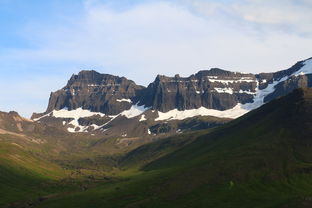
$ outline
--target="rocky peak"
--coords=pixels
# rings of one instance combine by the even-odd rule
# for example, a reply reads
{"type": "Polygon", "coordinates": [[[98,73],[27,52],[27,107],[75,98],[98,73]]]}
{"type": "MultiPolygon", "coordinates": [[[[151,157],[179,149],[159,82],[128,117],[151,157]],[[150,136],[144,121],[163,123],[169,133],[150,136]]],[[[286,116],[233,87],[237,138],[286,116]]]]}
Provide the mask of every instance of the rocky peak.
{"type": "Polygon", "coordinates": [[[257,85],[257,81],[255,75],[251,74],[236,73],[216,68],[200,71],[194,75],[187,77],[180,77],[178,74],[173,77],[169,77],[161,75],[157,76],[154,82],[149,85],[143,94],[143,96],[140,100],[140,104],[145,105],[162,112],[166,112],[173,109],[184,110],[203,107],[221,110],[232,108],[239,102],[244,103],[252,101],[254,92],[255,92],[257,85]]]}
{"type": "Polygon", "coordinates": [[[86,109],[97,112],[101,112],[106,114],[113,115],[117,114],[131,106],[132,100],[135,100],[138,92],[144,88],[144,87],[136,85],[134,82],[125,78],[107,74],[101,74],[95,71],[88,71],[84,70],[75,75],[72,76],[65,87],[51,94],[49,104],[46,113],[50,112],[53,110],[59,110],[65,108],[69,110],[80,108],[86,109]]]}
{"type": "Polygon", "coordinates": [[[117,86],[124,85],[128,85],[135,84],[133,81],[129,80],[124,77],[121,77],[108,74],[101,74],[97,72],[92,70],[90,71],[85,70],[80,72],[79,71],[78,75],[72,75],[65,88],[69,88],[73,86],[83,86],[87,85],[92,86],[104,86],[109,87],[113,85],[119,85],[117,86]]]}
{"type": "Polygon", "coordinates": [[[93,82],[96,83],[100,83],[98,82],[102,81],[102,74],[99,73],[93,70],[82,70],[84,71],[80,71],[77,75],[73,74],[69,81],[69,84],[73,83],[77,81],[89,83],[93,82]]]}
{"type": "Polygon", "coordinates": [[[209,70],[201,70],[197,73],[194,75],[197,77],[202,77],[200,78],[207,76],[229,76],[235,73],[221,69],[217,68],[212,68],[209,70]]]}
{"type": "Polygon", "coordinates": [[[24,118],[14,111],[6,112],[1,112],[0,110],[0,131],[1,133],[1,130],[9,131],[5,133],[14,132],[21,132],[26,131],[31,132],[34,130],[35,126],[34,122],[31,120],[24,118]]]}
{"type": "Polygon", "coordinates": [[[231,109],[239,103],[243,104],[254,102],[257,91],[265,89],[270,85],[269,94],[265,96],[264,101],[267,102],[277,97],[282,96],[299,87],[308,87],[312,86],[312,78],[311,72],[303,76],[290,76],[304,66],[306,60],[298,63],[288,69],[273,73],[263,73],[255,75],[250,73],[233,72],[217,68],[213,68],[209,70],[202,70],[188,77],[182,77],[178,75],[171,77],[162,75],[158,75],[153,82],[149,84],[147,88],[137,85],[132,81],[125,78],[106,74],[101,74],[95,71],[81,71],[77,75],[73,75],[66,86],[62,89],[51,94],[49,105],[46,113],[56,110],[67,108],[70,110],[80,108],[111,115],[115,115],[130,108],[133,104],[138,103],[146,107],[163,112],[167,112],[174,109],[182,110],[195,109],[202,107],[210,109],[221,110],[231,109]]]}
{"type": "Polygon", "coordinates": [[[21,119],[21,117],[18,112],[14,111],[10,111],[8,114],[11,116],[13,116],[20,117],[21,119]]]}
{"type": "Polygon", "coordinates": [[[254,74],[248,73],[232,72],[217,68],[212,68],[209,70],[202,70],[195,74],[195,77],[199,78],[210,77],[220,77],[235,78],[246,77],[250,77],[254,78],[256,76],[252,75],[254,74]]]}
{"type": "MultiPolygon", "coordinates": [[[[312,87],[312,60],[305,60],[298,63],[288,69],[273,73],[252,74],[228,71],[217,68],[213,68],[209,70],[203,70],[188,77],[182,77],[178,75],[171,77],[162,75],[158,75],[153,82],[149,84],[147,88],[137,85],[132,81],[125,78],[106,74],[101,74],[95,71],[82,71],[76,75],[73,75],[65,87],[58,91],[51,94],[49,105],[47,112],[43,114],[34,114],[33,119],[38,118],[43,122],[62,122],[61,125],[68,125],[68,130],[72,132],[73,127],[69,125],[75,126],[74,131],[80,132],[92,130],[96,126],[108,125],[104,128],[112,128],[119,132],[120,126],[125,125],[125,126],[137,129],[137,124],[147,125],[151,122],[155,124],[164,120],[175,118],[180,119],[202,115],[219,117],[234,118],[260,106],[278,97],[289,94],[295,89],[300,88],[312,87]],[[69,113],[65,111],[49,113],[54,110],[59,110],[64,108],[70,110],[77,109],[77,111],[69,112],[76,115],[69,120],[66,116],[59,115],[58,113],[69,113]],[[99,115],[93,116],[81,117],[80,112],[88,113],[86,115],[99,115]],[[120,115],[112,117],[106,115],[120,115]],[[74,122],[79,122],[79,127],[74,122]]],[[[144,132],[148,135],[151,130],[145,129],[144,132]]]]}

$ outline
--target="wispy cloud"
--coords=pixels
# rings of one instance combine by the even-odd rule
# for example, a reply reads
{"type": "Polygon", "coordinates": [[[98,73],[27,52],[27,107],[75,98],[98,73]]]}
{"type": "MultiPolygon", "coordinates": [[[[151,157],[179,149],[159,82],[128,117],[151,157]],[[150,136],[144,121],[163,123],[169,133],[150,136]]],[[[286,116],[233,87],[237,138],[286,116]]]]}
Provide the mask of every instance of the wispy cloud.
{"type": "Polygon", "coordinates": [[[310,0],[286,0],[274,1],[252,0],[226,1],[202,0],[186,0],[185,2],[198,13],[204,15],[202,16],[210,17],[221,13],[232,21],[234,20],[250,26],[254,25],[253,29],[260,29],[270,31],[270,32],[279,30],[283,32],[288,32],[294,35],[306,35],[312,37],[312,12],[311,14],[312,4],[310,0]]]}
{"type": "MultiPolygon", "coordinates": [[[[207,0],[159,1],[130,1],[122,7],[112,1],[103,1],[89,0],[84,3],[84,7],[81,14],[72,16],[62,16],[62,22],[45,24],[39,20],[35,22],[29,22],[22,28],[20,32],[25,40],[33,46],[26,49],[16,49],[6,50],[0,57],[3,61],[0,66],[5,66],[8,62],[23,63],[18,70],[40,71],[49,71],[49,76],[57,77],[64,83],[69,77],[64,76],[84,68],[93,68],[102,72],[126,76],[141,84],[146,84],[152,81],[156,74],[175,75],[173,74],[190,75],[200,69],[214,67],[219,67],[231,70],[255,72],[283,69],[298,60],[312,56],[311,5],[310,1],[299,0],[295,1],[291,0],[271,1],[247,0],[234,1],[228,0],[219,1],[207,0]]],[[[51,89],[61,88],[60,83],[51,83],[51,89]]],[[[39,87],[39,83],[33,86],[39,87]]]]}

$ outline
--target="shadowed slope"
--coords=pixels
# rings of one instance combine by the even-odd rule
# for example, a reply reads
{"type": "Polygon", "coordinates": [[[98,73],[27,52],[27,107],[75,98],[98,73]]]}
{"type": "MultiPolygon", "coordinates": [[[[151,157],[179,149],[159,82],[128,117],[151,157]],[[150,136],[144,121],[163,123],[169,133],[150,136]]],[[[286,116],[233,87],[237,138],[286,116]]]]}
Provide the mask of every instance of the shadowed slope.
{"type": "MultiPolygon", "coordinates": [[[[201,134],[193,143],[183,146],[177,150],[164,156],[157,149],[163,145],[170,151],[170,148],[160,142],[143,146],[129,154],[124,160],[125,164],[143,164],[145,159],[159,158],[144,167],[142,172],[133,173],[128,171],[121,175],[124,181],[104,186],[100,186],[95,189],[44,202],[41,207],[56,207],[64,204],[68,207],[102,207],[106,205],[112,207],[223,207],[237,207],[242,208],[259,207],[311,207],[312,185],[312,141],[311,137],[312,89],[296,90],[288,96],[275,100],[248,114],[241,118],[211,132],[201,134]],[[133,158],[139,152],[143,153],[140,159],[133,158]]],[[[173,147],[177,144],[172,141],[173,147]]]]}

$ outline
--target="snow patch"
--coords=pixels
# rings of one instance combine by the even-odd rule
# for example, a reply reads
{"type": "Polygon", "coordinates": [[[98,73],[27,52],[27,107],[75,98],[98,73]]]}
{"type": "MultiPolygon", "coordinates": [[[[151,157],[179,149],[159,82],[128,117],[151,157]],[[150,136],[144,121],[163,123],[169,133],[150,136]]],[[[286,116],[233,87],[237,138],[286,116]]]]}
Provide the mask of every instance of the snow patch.
{"type": "Polygon", "coordinates": [[[117,102],[126,102],[131,103],[133,102],[129,99],[128,99],[122,98],[124,99],[116,99],[117,102]]]}
{"type": "Polygon", "coordinates": [[[100,115],[101,117],[105,116],[105,114],[98,112],[91,112],[90,110],[86,110],[81,108],[77,108],[79,109],[71,110],[70,111],[66,109],[58,110],[53,110],[52,112],[52,116],[58,118],[70,118],[77,119],[85,117],[90,117],[96,115],[100,115]]]}
{"type": "Polygon", "coordinates": [[[308,59],[310,60],[306,60],[303,64],[303,68],[302,66],[301,69],[293,73],[291,76],[298,76],[302,75],[311,74],[312,72],[312,59],[308,59]]]}
{"type": "Polygon", "coordinates": [[[214,90],[215,90],[219,93],[224,93],[233,94],[233,89],[231,88],[214,88],[214,90]]]}
{"type": "Polygon", "coordinates": [[[204,107],[201,107],[197,109],[192,109],[180,111],[176,109],[174,109],[165,113],[159,112],[158,113],[158,118],[155,119],[155,121],[168,120],[184,120],[184,119],[193,117],[198,116],[212,116],[222,118],[236,118],[248,112],[248,111],[242,108],[242,104],[237,104],[234,108],[223,111],[212,109],[208,109],[204,107]]]}
{"type": "MultiPolygon", "coordinates": [[[[89,126],[83,126],[79,124],[78,120],[81,118],[90,117],[96,115],[100,115],[101,117],[105,116],[105,114],[98,112],[92,112],[89,110],[87,110],[80,108],[73,110],[67,110],[67,108],[63,108],[65,109],[58,110],[54,110],[50,113],[35,120],[39,120],[42,118],[47,116],[51,116],[57,118],[63,118],[74,119],[67,124],[70,125],[73,127],[69,127],[67,128],[68,132],[74,133],[79,132],[87,132],[87,131],[89,127],[93,127],[95,129],[100,127],[94,124],[93,124],[89,126]]],[[[63,121],[63,125],[65,125],[66,123],[67,122],[63,121]]]]}
{"type": "Polygon", "coordinates": [[[140,115],[146,111],[150,109],[150,108],[145,107],[144,105],[140,106],[138,106],[138,102],[137,104],[130,106],[132,107],[128,110],[126,110],[120,113],[121,116],[124,116],[128,118],[132,118],[140,115]]]}
{"type": "Polygon", "coordinates": [[[270,84],[264,89],[260,90],[259,91],[258,86],[259,84],[257,80],[257,88],[255,94],[254,100],[252,103],[248,103],[244,104],[239,103],[234,107],[231,109],[226,110],[222,111],[213,109],[208,109],[204,107],[201,107],[197,109],[191,109],[180,111],[176,109],[174,109],[165,113],[159,112],[158,113],[158,118],[155,119],[155,121],[168,120],[184,120],[184,119],[193,117],[198,116],[212,116],[222,118],[230,118],[234,119],[239,117],[250,111],[259,107],[264,104],[264,98],[275,90],[275,86],[279,83],[285,81],[288,77],[286,76],[281,79],[270,84]]]}
{"type": "Polygon", "coordinates": [[[210,82],[219,82],[225,84],[233,83],[242,82],[255,82],[256,80],[254,78],[250,77],[242,77],[239,79],[235,79],[229,80],[231,79],[218,79],[218,77],[216,76],[207,76],[207,77],[210,82]]]}
{"type": "MultiPolygon", "coordinates": [[[[275,91],[275,86],[282,82],[287,80],[288,79],[293,76],[297,76],[309,74],[312,74],[312,59],[308,59],[310,60],[306,60],[303,64],[303,67],[289,76],[286,76],[278,80],[275,80],[264,89],[260,90],[259,90],[257,86],[257,91],[255,96],[254,98],[254,102],[252,103],[247,103],[241,106],[244,108],[250,111],[259,107],[264,104],[264,98],[275,91]]],[[[259,85],[259,83],[256,84],[259,85]]]]}
{"type": "MultiPolygon", "coordinates": [[[[240,90],[239,89],[238,93],[245,94],[250,94],[254,95],[257,93],[255,92],[248,91],[240,90]]],[[[236,91],[235,93],[237,93],[236,91]]]]}
{"type": "Polygon", "coordinates": [[[51,116],[52,112],[49,113],[44,115],[40,117],[33,119],[33,121],[37,121],[41,120],[41,119],[46,117],[51,116]]]}
{"type": "Polygon", "coordinates": [[[243,90],[235,91],[231,88],[215,88],[213,89],[219,93],[226,93],[231,94],[235,93],[246,94],[256,94],[256,92],[246,91],[243,90]]]}
{"type": "Polygon", "coordinates": [[[144,117],[146,116],[143,114],[140,119],[139,121],[141,122],[142,121],[148,120],[144,117]]]}
{"type": "MultiPolygon", "coordinates": [[[[108,116],[112,119],[110,120],[104,124],[100,126],[95,126],[97,127],[93,129],[96,130],[97,130],[102,128],[107,125],[111,122],[120,115],[118,114],[119,115],[110,116],[108,116]]],[[[109,129],[103,129],[102,131],[104,132],[108,130],[109,129]]]]}

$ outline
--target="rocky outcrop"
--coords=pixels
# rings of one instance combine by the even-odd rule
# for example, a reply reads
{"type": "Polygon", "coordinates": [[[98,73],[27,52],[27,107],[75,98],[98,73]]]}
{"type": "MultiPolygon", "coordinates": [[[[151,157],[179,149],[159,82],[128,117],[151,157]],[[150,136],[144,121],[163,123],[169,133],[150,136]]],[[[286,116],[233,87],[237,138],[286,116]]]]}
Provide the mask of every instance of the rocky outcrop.
{"type": "Polygon", "coordinates": [[[204,71],[200,71],[196,74],[186,78],[183,78],[178,75],[171,77],[162,76],[158,75],[154,82],[149,85],[144,91],[142,98],[139,103],[147,106],[151,106],[153,110],[158,110],[162,112],[166,112],[173,109],[183,110],[204,107],[211,109],[224,110],[234,107],[237,103],[243,103],[252,102],[254,93],[255,93],[257,86],[257,80],[255,75],[249,74],[236,73],[215,68],[213,69],[204,71]]]}
{"type": "MultiPolygon", "coordinates": [[[[274,92],[273,92],[264,98],[264,102],[268,102],[278,97],[284,96],[290,93],[294,90],[300,88],[307,88],[312,87],[312,74],[303,73],[294,75],[296,76],[291,76],[301,69],[304,65],[304,61],[300,61],[290,68],[288,69],[273,73],[270,74],[271,78],[268,83],[272,83],[274,81],[279,80],[283,80],[276,85],[275,88],[274,92]]],[[[312,68],[311,71],[312,73],[312,68]]]]}
{"type": "Polygon", "coordinates": [[[52,93],[51,94],[48,107],[45,113],[66,108],[69,110],[80,108],[87,109],[94,112],[100,112],[111,115],[117,114],[124,110],[129,109],[132,104],[138,98],[136,98],[143,87],[137,85],[132,81],[125,78],[106,74],[101,74],[95,71],[82,71],[77,75],[73,75],[68,82],[66,86],[62,89],[52,93]]]}
{"type": "Polygon", "coordinates": [[[163,134],[216,126],[235,118],[276,98],[286,95],[295,89],[300,88],[312,87],[312,58],[298,63],[288,69],[272,73],[263,73],[257,74],[232,72],[216,68],[201,71],[188,77],[181,77],[177,75],[170,77],[158,75],[155,80],[146,87],[139,86],[132,81],[125,78],[91,71],[82,71],[77,75],[73,75],[64,88],[51,94],[49,104],[46,112],[41,114],[34,114],[32,119],[53,125],[57,124],[71,132],[85,132],[98,130],[108,136],[130,136],[163,134]],[[173,124],[173,120],[185,120],[180,124],[173,124]],[[198,122],[203,115],[208,119],[203,122],[198,122]],[[193,118],[192,122],[186,122],[188,118],[193,118]]]}
{"type": "MultiPolygon", "coordinates": [[[[65,87],[51,94],[48,107],[45,113],[66,108],[70,110],[81,108],[89,110],[93,112],[100,112],[109,115],[116,115],[129,108],[133,105],[137,103],[158,111],[165,112],[175,109],[181,110],[192,109],[203,107],[210,109],[223,110],[231,109],[238,104],[252,103],[257,89],[261,90],[266,88],[273,83],[282,80],[275,86],[275,90],[264,98],[265,102],[287,94],[297,88],[311,87],[311,75],[307,74],[290,78],[288,77],[303,67],[305,61],[301,61],[288,69],[273,73],[248,74],[236,72],[232,72],[216,68],[201,71],[188,77],[181,77],[177,75],[173,77],[158,75],[154,81],[146,88],[138,85],[134,82],[125,78],[106,74],[101,74],[94,71],[82,71],[77,75],[72,76],[65,87]]],[[[34,118],[40,116],[34,114],[34,118]]]]}
{"type": "Polygon", "coordinates": [[[24,132],[22,133],[29,132],[33,132],[37,126],[36,123],[31,120],[21,117],[18,113],[14,111],[6,112],[1,112],[0,110],[0,130],[4,130],[6,131],[19,133],[24,132]]]}

